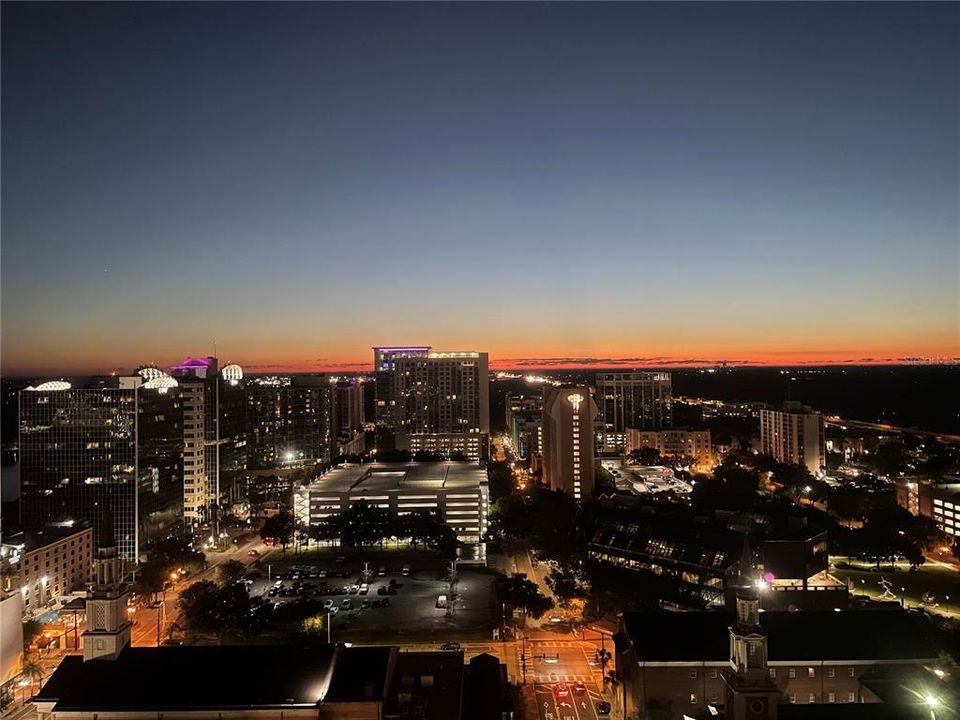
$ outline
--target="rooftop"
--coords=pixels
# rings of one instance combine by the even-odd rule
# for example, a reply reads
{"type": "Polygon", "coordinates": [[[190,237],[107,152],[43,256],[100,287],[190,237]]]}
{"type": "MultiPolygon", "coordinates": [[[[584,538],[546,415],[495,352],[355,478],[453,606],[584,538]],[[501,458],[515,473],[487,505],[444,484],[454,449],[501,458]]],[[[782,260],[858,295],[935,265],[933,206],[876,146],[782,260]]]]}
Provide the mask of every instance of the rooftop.
{"type": "Polygon", "coordinates": [[[455,489],[474,490],[487,480],[486,470],[475,462],[461,461],[445,461],[441,462],[430,462],[346,464],[332,469],[309,484],[309,490],[342,493],[350,492],[360,494],[367,492],[372,493],[447,490],[455,489]]]}
{"type": "Polygon", "coordinates": [[[72,519],[64,519],[51,522],[36,530],[27,530],[4,536],[2,540],[2,546],[14,548],[19,552],[31,552],[70,537],[91,528],[89,521],[76,521],[72,519]]]}
{"type": "MultiPolygon", "coordinates": [[[[898,610],[811,611],[798,612],[770,611],[762,613],[760,620],[769,637],[769,658],[771,662],[886,660],[929,660],[938,658],[938,649],[933,640],[933,630],[928,619],[921,613],[898,610]]],[[[676,613],[657,611],[624,613],[623,622],[640,662],[726,662],[729,657],[729,628],[735,621],[734,613],[723,611],[676,613]]]]}
{"type": "Polygon", "coordinates": [[[36,697],[39,703],[55,702],[58,710],[92,711],[153,710],[159,711],[314,706],[326,702],[378,701],[384,698],[393,647],[347,648],[324,645],[310,648],[255,646],[128,647],[114,660],[101,659],[84,662],[81,656],[66,656],[36,697]],[[144,678],[196,680],[177,682],[177,692],[170,692],[169,682],[144,682],[144,678]]]}

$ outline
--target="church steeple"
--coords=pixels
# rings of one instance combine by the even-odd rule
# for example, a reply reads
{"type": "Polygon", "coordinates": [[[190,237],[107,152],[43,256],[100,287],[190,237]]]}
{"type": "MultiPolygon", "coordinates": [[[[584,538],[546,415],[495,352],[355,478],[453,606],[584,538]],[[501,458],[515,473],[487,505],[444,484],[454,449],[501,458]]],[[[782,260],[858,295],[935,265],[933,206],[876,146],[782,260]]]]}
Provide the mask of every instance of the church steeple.
{"type": "Polygon", "coordinates": [[[747,536],[745,532],[736,591],[736,622],[730,629],[730,671],[725,677],[727,684],[727,694],[726,707],[728,720],[772,720],[776,718],[779,691],[769,678],[767,634],[760,621],[760,599],[747,536]]]}
{"type": "Polygon", "coordinates": [[[129,592],[123,581],[122,563],[114,533],[112,510],[107,505],[103,513],[95,559],[95,579],[87,593],[86,616],[86,628],[83,634],[84,659],[107,658],[114,659],[123,648],[130,644],[131,623],[127,616],[127,603],[129,592]]]}

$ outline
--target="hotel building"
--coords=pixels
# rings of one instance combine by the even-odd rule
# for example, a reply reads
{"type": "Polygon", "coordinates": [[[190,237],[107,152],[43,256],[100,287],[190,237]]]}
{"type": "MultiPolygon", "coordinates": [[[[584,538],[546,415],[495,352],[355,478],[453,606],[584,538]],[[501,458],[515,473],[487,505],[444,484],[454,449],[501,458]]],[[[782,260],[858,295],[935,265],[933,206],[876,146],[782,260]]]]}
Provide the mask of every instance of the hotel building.
{"type": "Polygon", "coordinates": [[[90,579],[93,567],[93,530],[89,523],[71,520],[61,520],[47,524],[40,529],[25,531],[4,537],[0,549],[0,566],[3,570],[3,586],[0,593],[17,591],[21,594],[23,611],[29,615],[35,615],[54,605],[57,599],[74,591],[83,590],[90,579]]]}
{"type": "Polygon", "coordinates": [[[592,387],[568,385],[557,387],[545,387],[542,418],[543,434],[543,479],[549,488],[571,494],[577,501],[591,496],[595,482],[593,421],[597,414],[597,406],[592,397],[592,387]]]}

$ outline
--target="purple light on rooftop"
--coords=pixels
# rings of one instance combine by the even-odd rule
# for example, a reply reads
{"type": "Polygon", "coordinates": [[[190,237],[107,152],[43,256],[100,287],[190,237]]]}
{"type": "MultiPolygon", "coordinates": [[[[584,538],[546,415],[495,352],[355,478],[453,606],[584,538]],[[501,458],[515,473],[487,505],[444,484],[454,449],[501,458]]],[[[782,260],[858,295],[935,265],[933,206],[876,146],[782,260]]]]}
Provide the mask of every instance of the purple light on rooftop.
{"type": "Polygon", "coordinates": [[[211,358],[197,357],[187,357],[182,363],[171,367],[174,370],[184,370],[209,369],[212,365],[213,361],[211,358]]]}

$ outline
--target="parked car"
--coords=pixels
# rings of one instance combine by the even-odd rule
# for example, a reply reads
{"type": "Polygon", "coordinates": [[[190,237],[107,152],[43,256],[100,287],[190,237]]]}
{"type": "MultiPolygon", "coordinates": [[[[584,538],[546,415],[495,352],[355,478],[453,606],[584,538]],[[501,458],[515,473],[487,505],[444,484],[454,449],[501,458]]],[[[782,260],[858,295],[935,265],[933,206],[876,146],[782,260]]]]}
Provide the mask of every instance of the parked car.
{"type": "Polygon", "coordinates": [[[363,599],[361,603],[361,608],[369,608],[372,602],[368,599],[363,599]]]}
{"type": "Polygon", "coordinates": [[[378,568],[377,575],[380,576],[385,576],[387,572],[387,571],[386,567],[382,566],[378,568]]]}
{"type": "Polygon", "coordinates": [[[335,562],[339,564],[345,562],[346,558],[343,556],[337,556],[335,560],[335,562]]]}
{"type": "Polygon", "coordinates": [[[443,643],[439,648],[444,651],[457,651],[461,650],[461,645],[457,642],[450,641],[443,643]]]}
{"type": "Polygon", "coordinates": [[[408,565],[404,565],[401,572],[402,576],[409,576],[411,571],[411,567],[408,565]]]}
{"type": "Polygon", "coordinates": [[[324,602],[323,607],[325,610],[329,610],[333,607],[334,603],[333,599],[328,599],[324,602]]]}
{"type": "Polygon", "coordinates": [[[340,609],[338,606],[335,605],[331,607],[330,612],[331,615],[337,615],[340,609]]]}
{"type": "Polygon", "coordinates": [[[377,589],[377,594],[380,595],[387,595],[388,592],[386,586],[379,586],[377,589]]]}
{"type": "Polygon", "coordinates": [[[348,598],[346,598],[341,601],[341,609],[350,609],[352,606],[351,600],[348,598]]]}
{"type": "Polygon", "coordinates": [[[369,591],[369,585],[366,583],[362,583],[359,587],[359,594],[364,595],[366,595],[369,591]]]}

